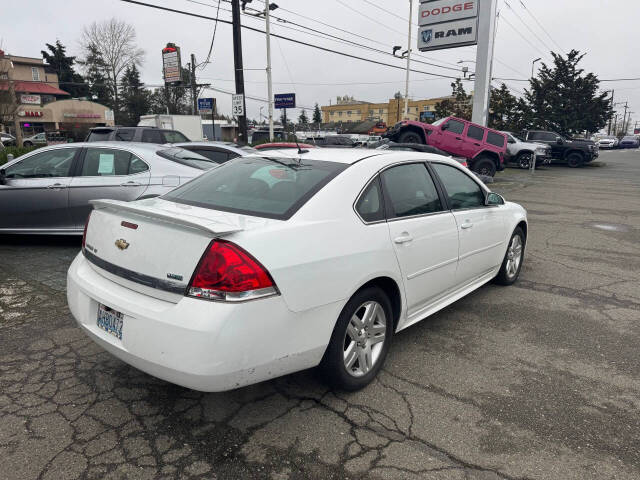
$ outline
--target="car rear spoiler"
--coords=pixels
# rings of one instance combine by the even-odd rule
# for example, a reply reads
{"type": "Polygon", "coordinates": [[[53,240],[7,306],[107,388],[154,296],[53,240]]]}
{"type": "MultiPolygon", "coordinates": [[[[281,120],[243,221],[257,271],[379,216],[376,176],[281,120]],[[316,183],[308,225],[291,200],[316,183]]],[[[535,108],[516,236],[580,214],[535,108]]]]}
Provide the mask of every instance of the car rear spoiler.
{"type": "Polygon", "coordinates": [[[244,230],[241,226],[229,224],[224,222],[211,220],[204,218],[182,213],[178,216],[174,213],[157,208],[139,204],[115,200],[103,199],[97,200],[90,200],[90,202],[96,210],[103,209],[110,209],[123,212],[127,212],[181,226],[196,229],[206,233],[217,236],[244,230]]]}

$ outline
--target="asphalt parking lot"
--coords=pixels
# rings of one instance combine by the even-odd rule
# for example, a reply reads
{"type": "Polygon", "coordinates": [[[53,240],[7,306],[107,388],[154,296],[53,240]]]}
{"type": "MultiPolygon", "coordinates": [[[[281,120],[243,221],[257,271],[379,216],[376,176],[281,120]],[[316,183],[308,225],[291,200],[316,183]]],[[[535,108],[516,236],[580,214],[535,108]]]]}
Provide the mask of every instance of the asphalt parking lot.
{"type": "Polygon", "coordinates": [[[490,187],[528,208],[530,223],[527,251],[520,281],[512,288],[489,285],[395,337],[384,371],[368,389],[352,394],[329,391],[308,371],[227,393],[203,395],[155,379],[120,362],[93,344],[76,328],[65,303],[65,269],[79,249],[79,239],[0,237],[0,479],[205,478],[232,479],[381,478],[416,479],[640,479],[640,164],[640,150],[603,152],[599,160],[584,168],[547,167],[531,173],[509,168],[490,187]]]}

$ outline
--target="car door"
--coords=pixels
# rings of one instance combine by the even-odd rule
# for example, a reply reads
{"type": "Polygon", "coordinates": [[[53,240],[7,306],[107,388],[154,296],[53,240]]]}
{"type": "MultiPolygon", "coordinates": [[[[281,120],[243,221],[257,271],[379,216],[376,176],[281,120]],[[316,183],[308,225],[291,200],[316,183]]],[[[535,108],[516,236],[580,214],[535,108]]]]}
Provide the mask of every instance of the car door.
{"type": "Polygon", "coordinates": [[[459,231],[459,257],[456,276],[456,282],[459,287],[471,282],[488,273],[500,265],[506,250],[505,239],[505,227],[503,215],[504,206],[485,206],[485,192],[475,180],[462,169],[448,164],[432,162],[431,166],[441,182],[459,231]]]}
{"type": "Polygon", "coordinates": [[[462,152],[464,157],[471,158],[476,157],[476,154],[482,150],[484,137],[485,133],[485,129],[472,124],[468,124],[465,134],[462,146],[462,152]]]}
{"type": "Polygon", "coordinates": [[[0,186],[0,229],[42,229],[46,230],[59,229],[69,229],[74,227],[68,209],[68,201],[70,178],[73,166],[80,149],[76,147],[62,147],[36,153],[28,156],[5,168],[6,183],[0,186]]]}
{"type": "Polygon", "coordinates": [[[148,164],[130,151],[116,147],[86,147],[83,151],[76,174],[72,179],[69,192],[69,204],[72,221],[76,227],[83,226],[91,209],[89,200],[96,199],[111,199],[129,201],[139,198],[149,185],[150,171],[148,164]]]}
{"type": "Polygon", "coordinates": [[[448,152],[451,152],[458,155],[463,154],[461,153],[463,142],[463,133],[465,126],[464,122],[454,119],[450,119],[444,124],[443,124],[440,130],[440,144],[438,147],[448,152]]]}
{"type": "Polygon", "coordinates": [[[383,186],[390,237],[402,273],[408,308],[408,316],[420,314],[422,310],[453,287],[455,283],[455,275],[458,256],[458,234],[456,222],[452,213],[446,207],[425,164],[421,163],[406,163],[389,168],[380,174],[383,186]]]}

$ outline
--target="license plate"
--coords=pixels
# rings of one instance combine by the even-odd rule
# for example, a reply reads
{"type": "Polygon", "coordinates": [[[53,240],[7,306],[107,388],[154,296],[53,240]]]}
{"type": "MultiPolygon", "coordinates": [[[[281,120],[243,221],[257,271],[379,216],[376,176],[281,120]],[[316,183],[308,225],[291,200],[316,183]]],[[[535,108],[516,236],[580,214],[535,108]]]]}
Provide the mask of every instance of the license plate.
{"type": "Polygon", "coordinates": [[[117,311],[111,308],[101,304],[98,305],[97,320],[97,326],[121,340],[122,340],[123,324],[123,313],[117,311]]]}

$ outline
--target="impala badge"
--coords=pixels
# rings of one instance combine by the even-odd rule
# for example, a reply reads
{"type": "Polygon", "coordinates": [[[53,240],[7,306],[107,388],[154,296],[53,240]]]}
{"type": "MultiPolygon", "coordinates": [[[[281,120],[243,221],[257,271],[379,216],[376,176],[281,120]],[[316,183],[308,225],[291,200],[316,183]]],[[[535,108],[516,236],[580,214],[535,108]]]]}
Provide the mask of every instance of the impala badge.
{"type": "Polygon", "coordinates": [[[124,250],[128,248],[129,247],[129,243],[125,240],[123,239],[119,239],[115,241],[115,246],[121,250],[124,250]]]}

